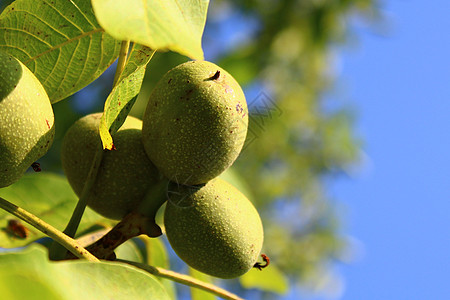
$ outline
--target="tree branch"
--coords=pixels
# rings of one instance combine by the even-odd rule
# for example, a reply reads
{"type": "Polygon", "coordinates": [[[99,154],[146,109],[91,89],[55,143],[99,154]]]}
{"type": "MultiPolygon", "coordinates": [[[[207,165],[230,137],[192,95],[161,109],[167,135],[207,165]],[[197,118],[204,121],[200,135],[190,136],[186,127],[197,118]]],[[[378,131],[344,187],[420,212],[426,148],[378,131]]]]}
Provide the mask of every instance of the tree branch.
{"type": "Polygon", "coordinates": [[[31,225],[50,237],[72,253],[79,258],[83,258],[89,261],[94,262],[98,262],[99,260],[85,249],[79,243],[36,216],[21,208],[0,197],[0,208],[5,210],[24,221],[31,225]]]}

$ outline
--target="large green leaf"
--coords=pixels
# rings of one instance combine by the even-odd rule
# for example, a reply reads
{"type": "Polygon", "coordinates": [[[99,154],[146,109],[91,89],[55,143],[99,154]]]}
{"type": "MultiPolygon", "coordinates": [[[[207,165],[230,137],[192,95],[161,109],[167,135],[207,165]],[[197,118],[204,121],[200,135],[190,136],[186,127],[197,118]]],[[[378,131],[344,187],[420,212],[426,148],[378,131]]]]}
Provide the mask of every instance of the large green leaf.
{"type": "Polygon", "coordinates": [[[20,60],[34,73],[44,86],[50,98],[53,103],[65,98],[89,84],[104,72],[118,56],[121,43],[104,32],[97,22],[92,9],[90,1],[84,0],[59,1],[43,0],[17,0],[4,10],[0,17],[0,51],[6,51],[20,60]]]}
{"type": "MultiPolygon", "coordinates": [[[[0,196],[18,206],[23,208],[37,216],[58,229],[63,230],[77,202],[77,197],[72,190],[66,179],[59,175],[44,172],[27,174],[20,180],[14,184],[5,188],[0,189],[0,196]]],[[[10,219],[17,219],[7,212],[0,209],[0,247],[9,248],[23,246],[45,235],[28,224],[22,223],[28,228],[30,232],[27,238],[23,239],[16,236],[7,230],[7,224],[10,219]]],[[[80,232],[100,222],[110,222],[91,210],[87,209],[80,224],[79,231],[80,232]]]]}
{"type": "Polygon", "coordinates": [[[92,0],[92,4],[99,23],[110,35],[120,40],[128,40],[145,45],[154,49],[166,49],[174,51],[195,59],[203,59],[203,53],[201,45],[201,40],[206,20],[207,11],[209,0],[130,0],[126,1],[106,0],[92,0]]]}
{"type": "Polygon", "coordinates": [[[100,125],[100,134],[104,148],[111,150],[114,148],[111,134],[113,134],[118,130],[125,120],[135,101],[140,90],[145,73],[146,66],[151,59],[155,51],[145,46],[135,44],[129,55],[129,57],[124,70],[120,77],[118,82],[111,92],[106,101],[100,125]]]}
{"type": "Polygon", "coordinates": [[[6,253],[0,254],[0,294],[2,299],[15,300],[25,299],[29,300],[40,299],[52,300],[105,299],[148,299],[163,300],[170,299],[163,287],[153,276],[129,265],[108,262],[94,263],[79,260],[54,263],[48,260],[46,252],[42,246],[35,245],[19,253],[6,253]]]}
{"type": "Polygon", "coordinates": [[[239,278],[240,282],[243,287],[248,289],[252,288],[256,288],[265,291],[283,294],[287,292],[289,288],[289,283],[287,277],[273,264],[260,271],[254,268],[239,278]]]}

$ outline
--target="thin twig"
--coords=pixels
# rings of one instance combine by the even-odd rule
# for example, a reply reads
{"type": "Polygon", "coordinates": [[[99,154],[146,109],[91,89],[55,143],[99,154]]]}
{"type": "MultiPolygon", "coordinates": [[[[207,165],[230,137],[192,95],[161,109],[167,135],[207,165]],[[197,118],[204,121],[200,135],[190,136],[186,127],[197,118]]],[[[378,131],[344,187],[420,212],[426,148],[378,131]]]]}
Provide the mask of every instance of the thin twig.
{"type": "Polygon", "coordinates": [[[201,281],[188,275],[182,274],[172,271],[158,267],[150,266],[145,264],[121,259],[117,259],[116,261],[126,263],[137,267],[152,274],[153,275],[169,279],[176,282],[189,286],[200,289],[213,294],[220,297],[224,299],[235,300],[242,300],[244,299],[230,292],[212,284],[201,281]]]}

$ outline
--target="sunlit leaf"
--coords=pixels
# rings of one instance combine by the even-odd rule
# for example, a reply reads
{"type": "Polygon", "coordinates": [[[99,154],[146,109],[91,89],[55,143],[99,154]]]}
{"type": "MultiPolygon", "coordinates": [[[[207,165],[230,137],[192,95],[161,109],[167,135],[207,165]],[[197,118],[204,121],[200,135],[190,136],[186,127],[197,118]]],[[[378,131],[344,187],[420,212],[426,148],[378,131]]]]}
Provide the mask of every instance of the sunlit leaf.
{"type": "Polygon", "coordinates": [[[92,9],[90,1],[84,0],[61,1],[39,0],[17,0],[7,7],[0,16],[0,51],[5,51],[19,59],[34,73],[44,86],[53,104],[54,103],[67,97],[89,84],[104,72],[118,56],[121,43],[104,32],[97,22],[92,9]]]}
{"type": "Polygon", "coordinates": [[[241,285],[245,288],[256,288],[265,291],[283,294],[287,292],[289,287],[289,283],[287,278],[275,265],[271,264],[270,266],[262,270],[252,269],[248,272],[239,278],[241,285]]]}
{"type": "MultiPolygon", "coordinates": [[[[48,173],[36,173],[34,174],[27,174],[20,180],[14,184],[5,188],[0,189],[0,196],[18,206],[23,208],[37,216],[58,229],[63,230],[75,207],[77,202],[77,197],[72,190],[66,179],[59,175],[48,173]]],[[[7,229],[7,224],[9,220],[19,220],[4,210],[0,210],[0,246],[5,248],[18,247],[25,245],[39,238],[44,237],[44,234],[32,227],[31,225],[21,222],[29,231],[28,237],[24,238],[20,238],[7,229]]],[[[80,224],[79,231],[80,232],[105,219],[89,209],[87,209],[80,224]]]]}
{"type": "Polygon", "coordinates": [[[209,0],[131,0],[127,1],[105,0],[92,0],[92,4],[98,21],[107,33],[120,40],[128,40],[145,45],[154,49],[166,49],[178,52],[194,59],[203,59],[203,53],[201,44],[201,40],[206,19],[207,11],[209,0]]]}
{"type": "Polygon", "coordinates": [[[105,102],[105,106],[100,125],[100,134],[104,148],[111,150],[113,149],[113,140],[111,134],[114,134],[118,130],[125,120],[135,101],[140,90],[145,73],[146,66],[151,59],[155,51],[147,47],[140,45],[135,45],[130,53],[129,58],[124,70],[119,79],[118,83],[113,89],[105,102]]]}
{"type": "Polygon", "coordinates": [[[170,299],[161,284],[151,275],[128,265],[108,262],[94,263],[79,260],[54,263],[48,260],[46,251],[40,246],[35,245],[19,253],[0,253],[0,289],[2,299],[15,300],[26,299],[30,300],[39,299],[71,300],[81,299],[85,300],[92,299],[148,299],[163,300],[170,299]]]}

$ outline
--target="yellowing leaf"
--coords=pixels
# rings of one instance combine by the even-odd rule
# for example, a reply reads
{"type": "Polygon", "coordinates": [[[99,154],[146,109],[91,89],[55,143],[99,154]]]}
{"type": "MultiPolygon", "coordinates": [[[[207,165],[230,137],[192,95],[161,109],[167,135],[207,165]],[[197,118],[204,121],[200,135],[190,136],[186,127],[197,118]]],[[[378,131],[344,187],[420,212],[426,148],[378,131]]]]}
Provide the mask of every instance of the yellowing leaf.
{"type": "Polygon", "coordinates": [[[105,103],[104,112],[101,119],[99,130],[104,149],[112,150],[114,147],[112,136],[120,127],[125,120],[135,101],[140,90],[145,73],[146,66],[151,59],[155,51],[145,46],[139,45],[135,45],[131,51],[125,68],[119,79],[118,83],[112,90],[105,103]]]}

